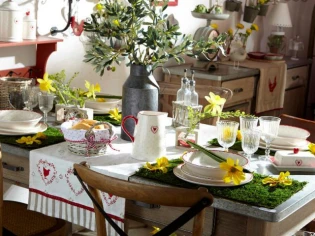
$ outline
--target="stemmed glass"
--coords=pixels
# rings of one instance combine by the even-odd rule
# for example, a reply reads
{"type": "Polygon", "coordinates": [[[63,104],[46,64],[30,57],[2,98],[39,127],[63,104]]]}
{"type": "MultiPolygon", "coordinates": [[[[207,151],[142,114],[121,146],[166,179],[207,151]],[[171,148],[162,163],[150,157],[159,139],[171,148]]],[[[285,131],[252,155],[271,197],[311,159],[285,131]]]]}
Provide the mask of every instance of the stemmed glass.
{"type": "Polygon", "coordinates": [[[265,160],[269,160],[270,149],[270,145],[273,140],[277,137],[281,119],[277,117],[269,116],[261,116],[263,117],[259,117],[259,121],[261,134],[261,138],[266,144],[265,156],[260,156],[259,159],[265,161],[265,160]]]}
{"type": "Polygon", "coordinates": [[[254,130],[246,130],[242,132],[242,149],[246,155],[249,161],[251,161],[251,155],[257,151],[258,150],[261,133],[260,130],[256,129],[252,129],[254,130]]]}
{"type": "Polygon", "coordinates": [[[52,94],[45,93],[39,92],[38,95],[39,109],[43,112],[44,116],[44,123],[47,124],[47,113],[52,110],[53,106],[53,103],[56,96],[52,94]]]}
{"type": "Polygon", "coordinates": [[[38,86],[29,86],[25,91],[25,93],[23,95],[23,99],[26,106],[25,109],[32,111],[38,104],[38,94],[40,91],[38,86]]]}
{"type": "Polygon", "coordinates": [[[223,150],[227,152],[229,147],[231,147],[235,142],[239,124],[238,122],[225,120],[221,120],[216,123],[218,134],[218,141],[220,145],[225,149],[223,150]]]}
{"type": "Polygon", "coordinates": [[[249,130],[253,130],[257,128],[258,121],[258,117],[252,117],[240,116],[240,130],[242,134],[245,131],[249,130]]]}

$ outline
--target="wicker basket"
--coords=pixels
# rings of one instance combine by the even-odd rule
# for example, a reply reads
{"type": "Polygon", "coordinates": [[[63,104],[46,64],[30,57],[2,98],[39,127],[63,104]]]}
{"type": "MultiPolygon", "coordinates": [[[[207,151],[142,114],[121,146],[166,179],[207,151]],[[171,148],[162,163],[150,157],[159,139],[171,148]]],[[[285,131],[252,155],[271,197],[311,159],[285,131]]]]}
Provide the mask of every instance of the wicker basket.
{"type": "Polygon", "coordinates": [[[1,77],[0,80],[0,108],[1,110],[10,109],[16,109],[10,104],[9,99],[9,91],[12,92],[16,93],[18,97],[21,97],[21,102],[23,101],[21,91],[20,91],[22,86],[30,85],[32,83],[32,79],[30,78],[16,77],[1,77]]]}
{"type": "Polygon", "coordinates": [[[112,139],[114,135],[114,132],[110,123],[106,122],[98,122],[91,126],[90,130],[74,130],[70,128],[81,120],[76,120],[70,120],[62,123],[61,128],[68,146],[69,151],[77,155],[84,156],[97,156],[105,154],[107,149],[107,146],[110,145],[112,139]],[[93,129],[96,125],[105,124],[110,127],[107,129],[99,130],[93,129]]]}

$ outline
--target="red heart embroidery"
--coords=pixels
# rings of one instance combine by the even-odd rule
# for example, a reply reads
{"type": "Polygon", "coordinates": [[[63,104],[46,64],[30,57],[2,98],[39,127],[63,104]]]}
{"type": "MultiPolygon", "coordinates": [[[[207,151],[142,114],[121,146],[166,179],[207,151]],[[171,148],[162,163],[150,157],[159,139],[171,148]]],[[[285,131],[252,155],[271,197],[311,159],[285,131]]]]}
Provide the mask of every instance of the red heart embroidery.
{"type": "Polygon", "coordinates": [[[103,192],[102,193],[104,200],[108,206],[115,204],[118,199],[118,197],[114,195],[103,192]]]}
{"type": "Polygon", "coordinates": [[[51,184],[54,180],[56,178],[57,172],[55,167],[53,163],[50,163],[45,160],[40,159],[37,165],[37,169],[42,179],[45,184],[46,185],[51,184]]]}
{"type": "Polygon", "coordinates": [[[74,174],[73,172],[73,168],[69,168],[67,171],[67,173],[65,175],[67,183],[72,192],[77,196],[81,194],[84,190],[82,186],[80,185],[74,185],[71,183],[75,182],[73,183],[78,183],[78,179],[77,178],[74,174]]]}
{"type": "Polygon", "coordinates": [[[303,162],[301,161],[303,160],[295,160],[295,164],[298,166],[301,166],[303,162]]]}
{"type": "Polygon", "coordinates": [[[154,134],[157,133],[158,129],[158,126],[153,126],[152,125],[151,130],[154,134]]]}

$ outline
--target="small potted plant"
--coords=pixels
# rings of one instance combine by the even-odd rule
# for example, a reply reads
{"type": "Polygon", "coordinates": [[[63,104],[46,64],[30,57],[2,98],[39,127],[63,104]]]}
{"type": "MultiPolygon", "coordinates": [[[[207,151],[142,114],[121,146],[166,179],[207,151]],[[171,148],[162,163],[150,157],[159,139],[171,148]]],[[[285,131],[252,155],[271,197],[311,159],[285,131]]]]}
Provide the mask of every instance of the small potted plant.
{"type": "MultiPolygon", "coordinates": [[[[257,16],[259,12],[259,6],[256,4],[255,4],[253,0],[248,0],[250,1],[248,5],[245,6],[244,14],[243,19],[244,21],[249,23],[253,23],[257,16]]],[[[246,0],[246,4],[247,2],[247,0],[246,0]]]]}
{"type": "Polygon", "coordinates": [[[272,53],[278,54],[279,53],[284,49],[285,45],[284,36],[282,35],[275,35],[273,34],[268,37],[268,40],[267,44],[269,48],[269,51],[272,53]]]}
{"type": "Polygon", "coordinates": [[[227,0],[225,3],[225,9],[232,12],[234,11],[238,12],[240,10],[242,3],[241,1],[233,0],[227,0]]]}
{"type": "Polygon", "coordinates": [[[259,8],[259,10],[258,15],[261,16],[266,16],[266,15],[268,11],[269,5],[267,3],[271,0],[258,0],[257,5],[259,8]]]}

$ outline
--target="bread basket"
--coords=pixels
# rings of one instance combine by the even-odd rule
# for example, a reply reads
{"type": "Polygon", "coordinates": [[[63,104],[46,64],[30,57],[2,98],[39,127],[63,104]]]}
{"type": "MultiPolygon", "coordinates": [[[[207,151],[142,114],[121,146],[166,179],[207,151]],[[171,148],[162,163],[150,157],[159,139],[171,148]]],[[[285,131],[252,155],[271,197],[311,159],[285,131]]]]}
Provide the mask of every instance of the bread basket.
{"type": "Polygon", "coordinates": [[[61,129],[63,133],[65,140],[66,140],[69,151],[77,155],[84,156],[97,156],[105,154],[107,149],[107,145],[111,145],[111,141],[113,140],[115,135],[111,124],[107,122],[98,122],[93,125],[87,130],[82,130],[84,129],[79,130],[71,129],[76,123],[80,122],[80,119],[73,120],[69,120],[61,124],[61,129]],[[106,124],[110,128],[102,129],[93,129],[96,125],[106,124]]]}

